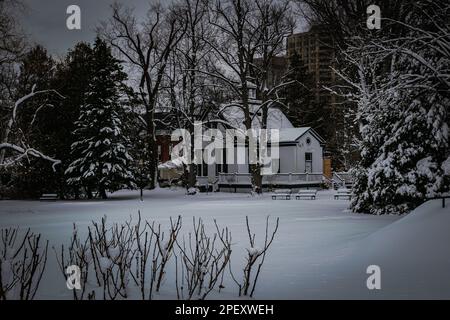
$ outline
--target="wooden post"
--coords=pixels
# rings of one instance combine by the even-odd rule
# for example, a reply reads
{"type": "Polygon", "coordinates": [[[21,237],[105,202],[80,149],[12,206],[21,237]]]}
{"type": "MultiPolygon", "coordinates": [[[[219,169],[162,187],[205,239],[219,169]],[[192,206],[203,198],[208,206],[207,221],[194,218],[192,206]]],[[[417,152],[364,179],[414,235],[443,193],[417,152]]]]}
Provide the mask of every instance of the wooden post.
{"type": "Polygon", "coordinates": [[[323,175],[327,177],[328,179],[332,179],[333,178],[332,174],[331,163],[331,157],[329,156],[325,156],[323,159],[323,175]]]}

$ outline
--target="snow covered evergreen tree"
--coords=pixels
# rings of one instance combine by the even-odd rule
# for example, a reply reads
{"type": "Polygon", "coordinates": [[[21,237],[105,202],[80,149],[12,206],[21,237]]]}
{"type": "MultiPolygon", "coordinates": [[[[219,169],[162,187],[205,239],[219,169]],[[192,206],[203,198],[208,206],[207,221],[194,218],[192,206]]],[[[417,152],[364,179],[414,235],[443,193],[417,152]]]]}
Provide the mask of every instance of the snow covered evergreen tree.
{"type": "Polygon", "coordinates": [[[92,192],[97,191],[102,198],[107,198],[106,191],[111,192],[134,185],[132,172],[129,166],[133,158],[128,154],[129,140],[124,129],[125,108],[123,98],[126,87],[125,82],[128,76],[123,72],[119,61],[112,56],[111,50],[104,41],[97,38],[93,49],[92,72],[84,99],[84,103],[81,108],[79,118],[76,124],[75,134],[77,138],[76,142],[72,144],[71,152],[75,159],[65,173],[69,176],[68,183],[82,185],[85,189],[88,197],[92,197],[92,192]]]}
{"type": "Polygon", "coordinates": [[[54,82],[58,91],[66,98],[59,102],[55,108],[54,116],[51,124],[53,128],[53,134],[52,139],[54,147],[57,152],[58,159],[61,159],[61,175],[58,171],[58,179],[60,180],[58,193],[65,197],[72,197],[79,198],[79,186],[75,185],[68,185],[65,173],[68,167],[76,158],[72,158],[71,149],[71,145],[76,141],[77,137],[73,133],[76,128],[76,122],[79,118],[81,106],[84,104],[84,98],[87,91],[91,73],[90,68],[91,67],[92,51],[91,44],[80,42],[70,49],[65,58],[58,66],[55,77],[54,82]],[[56,127],[55,123],[59,124],[56,127]]]}
{"type": "Polygon", "coordinates": [[[344,75],[343,78],[357,90],[353,97],[358,104],[357,120],[359,124],[361,137],[360,143],[361,161],[355,172],[354,197],[351,204],[353,211],[377,214],[399,214],[408,212],[429,198],[448,192],[450,188],[450,178],[448,169],[450,150],[449,142],[450,70],[450,24],[448,18],[450,6],[446,1],[420,0],[409,9],[404,22],[396,21],[392,22],[399,30],[398,36],[394,37],[392,33],[374,40],[373,34],[366,38],[354,41],[347,51],[347,61],[357,68],[357,82],[344,75]]]}

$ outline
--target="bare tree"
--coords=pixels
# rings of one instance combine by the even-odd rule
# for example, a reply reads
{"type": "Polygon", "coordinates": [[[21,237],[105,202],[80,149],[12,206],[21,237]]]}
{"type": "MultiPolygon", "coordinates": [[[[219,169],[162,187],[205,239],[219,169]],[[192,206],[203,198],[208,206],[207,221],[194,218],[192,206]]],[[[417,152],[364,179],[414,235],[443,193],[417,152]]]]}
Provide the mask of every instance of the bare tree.
{"type": "Polygon", "coordinates": [[[148,171],[150,178],[149,186],[154,189],[156,181],[157,153],[155,131],[155,122],[154,115],[157,108],[157,104],[163,78],[171,53],[184,35],[186,28],[184,17],[185,13],[178,4],[172,5],[168,8],[157,2],[153,2],[145,19],[142,23],[135,18],[133,11],[118,4],[112,5],[113,13],[112,18],[103,24],[99,31],[126,59],[138,74],[139,91],[144,108],[143,116],[141,119],[146,132],[146,145],[150,159],[148,171]]]}
{"type": "MultiPolygon", "coordinates": [[[[320,24],[326,27],[330,32],[330,36],[334,38],[335,43],[339,43],[341,47],[345,47],[345,40],[352,36],[359,34],[362,30],[366,28],[367,10],[368,6],[375,3],[370,0],[295,0],[302,17],[306,19],[309,24],[320,24]]],[[[405,14],[405,10],[410,5],[410,1],[406,0],[393,0],[391,1],[381,1],[376,4],[380,6],[383,18],[388,16],[392,19],[399,19],[405,14]]]]}
{"type": "Polygon", "coordinates": [[[54,170],[56,165],[60,164],[60,160],[54,158],[45,154],[29,145],[27,141],[27,136],[23,133],[32,130],[34,120],[39,112],[49,104],[44,104],[37,108],[29,125],[29,128],[20,128],[17,121],[20,108],[25,101],[38,95],[55,94],[61,98],[65,98],[55,90],[41,90],[36,91],[36,86],[34,85],[30,93],[17,100],[10,109],[8,121],[3,133],[2,131],[3,140],[0,144],[0,166],[8,166],[29,157],[41,158],[42,159],[51,162],[54,170]],[[6,151],[11,151],[12,155],[7,157],[6,151]]]}
{"type": "Polygon", "coordinates": [[[2,120],[13,101],[12,102],[15,92],[14,88],[16,83],[17,75],[16,65],[23,54],[25,50],[26,46],[25,36],[18,23],[16,14],[24,9],[23,5],[20,1],[14,0],[4,0],[0,2],[0,121],[0,130],[4,132],[3,123],[7,124],[7,120],[2,120]]]}
{"type": "MultiPolygon", "coordinates": [[[[211,50],[205,40],[212,37],[213,30],[208,27],[207,19],[208,15],[208,8],[204,0],[183,0],[182,4],[186,13],[186,24],[187,28],[183,37],[172,52],[166,74],[166,100],[163,107],[167,108],[175,120],[171,123],[178,128],[183,128],[188,130],[191,134],[190,159],[194,159],[195,155],[194,144],[194,124],[196,121],[207,124],[207,118],[214,103],[212,96],[218,87],[215,81],[200,71],[206,71],[214,68],[214,63],[211,58],[211,50]]],[[[186,179],[185,184],[187,189],[195,186],[197,172],[195,163],[191,162],[184,166],[186,179]]]]}
{"type": "Polygon", "coordinates": [[[11,63],[16,62],[18,57],[23,53],[26,45],[24,33],[19,26],[17,19],[16,13],[25,9],[25,8],[22,2],[18,0],[2,0],[0,3],[0,66],[11,63]]]}
{"type": "Polygon", "coordinates": [[[286,37],[292,33],[295,27],[295,22],[291,13],[292,9],[290,1],[258,0],[256,4],[255,24],[258,24],[259,42],[253,67],[257,89],[257,96],[259,96],[262,102],[260,108],[262,114],[261,125],[263,129],[267,128],[267,120],[270,107],[274,105],[282,105],[282,100],[278,94],[280,90],[292,83],[291,81],[286,81],[283,77],[279,79],[275,79],[272,74],[272,67],[275,59],[285,53],[285,47],[286,37]]]}
{"type": "Polygon", "coordinates": [[[17,110],[18,106],[25,100],[30,98],[36,94],[41,94],[37,92],[22,98],[15,102],[17,82],[17,66],[21,57],[25,51],[26,45],[25,36],[18,23],[17,12],[23,11],[25,8],[22,2],[18,0],[5,0],[0,2],[0,167],[10,164],[27,156],[46,158],[45,155],[24,144],[22,135],[14,139],[10,139],[10,135],[16,120],[17,110]],[[7,150],[19,155],[10,158],[6,160],[7,150]]]}
{"type": "Polygon", "coordinates": [[[361,137],[357,141],[362,160],[354,170],[355,180],[353,188],[355,196],[351,205],[353,211],[377,214],[408,212],[430,197],[447,192],[450,182],[450,178],[444,166],[450,155],[448,139],[449,105],[450,25],[447,18],[450,8],[448,1],[422,0],[410,5],[408,12],[401,20],[385,17],[383,23],[389,30],[398,30],[390,33],[383,32],[375,34],[367,32],[365,36],[356,36],[348,40],[343,56],[349,68],[340,68],[337,73],[348,86],[339,92],[355,102],[357,106],[355,114],[361,137]],[[421,169],[425,165],[429,168],[425,175],[421,169]],[[406,150],[415,150],[411,154],[406,150]]]}
{"type": "MultiPolygon", "coordinates": [[[[334,51],[334,59],[329,67],[352,74],[352,78],[358,77],[356,68],[348,64],[343,54],[353,39],[367,36],[369,32],[373,36],[383,34],[389,37],[399,33],[398,25],[387,23],[387,19],[400,20],[407,16],[412,4],[409,0],[396,0],[375,2],[370,0],[293,0],[298,6],[301,17],[312,26],[317,25],[326,32],[329,39],[321,40],[321,46],[328,47],[334,51]],[[381,13],[382,28],[376,32],[370,32],[367,27],[367,8],[373,4],[379,5],[381,13]]],[[[334,95],[337,99],[330,107],[326,132],[327,148],[332,153],[333,167],[348,170],[356,165],[359,155],[356,141],[360,138],[355,118],[357,106],[352,100],[340,95],[334,95]]],[[[333,84],[333,90],[339,91],[347,84],[338,76],[333,84]]],[[[318,85],[326,92],[327,88],[318,85]]]]}
{"type": "MultiPolygon", "coordinates": [[[[242,0],[228,0],[226,1],[215,1],[209,8],[209,23],[216,31],[215,37],[205,39],[212,51],[216,60],[220,63],[221,67],[211,72],[205,71],[202,72],[221,81],[237,99],[232,102],[221,107],[218,114],[224,113],[229,108],[239,109],[242,114],[243,131],[247,131],[248,138],[256,141],[256,134],[254,130],[254,121],[260,110],[267,110],[261,120],[262,122],[261,128],[266,128],[268,109],[282,99],[277,96],[277,91],[287,84],[278,84],[270,88],[268,84],[268,71],[272,59],[282,51],[285,38],[292,30],[292,22],[288,15],[289,9],[288,2],[282,2],[263,0],[258,1],[242,0]],[[259,106],[254,104],[253,97],[249,92],[256,84],[259,95],[263,96],[264,101],[259,106]]],[[[262,183],[261,163],[250,163],[250,168],[253,188],[260,192],[262,183]]],[[[256,154],[251,154],[250,159],[257,159],[256,154]]],[[[257,152],[249,148],[249,152],[257,152]]]]}

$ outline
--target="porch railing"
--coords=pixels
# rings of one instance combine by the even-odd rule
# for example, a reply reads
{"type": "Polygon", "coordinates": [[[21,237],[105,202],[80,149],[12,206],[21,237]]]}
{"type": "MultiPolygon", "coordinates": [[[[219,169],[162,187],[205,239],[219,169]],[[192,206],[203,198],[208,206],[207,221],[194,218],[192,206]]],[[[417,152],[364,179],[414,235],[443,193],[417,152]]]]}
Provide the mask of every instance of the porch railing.
{"type": "MultiPolygon", "coordinates": [[[[280,174],[267,175],[263,175],[262,183],[267,185],[274,184],[283,184],[287,185],[291,184],[312,183],[321,183],[323,180],[323,173],[278,173],[280,174]]],[[[246,185],[251,184],[251,174],[247,173],[219,173],[219,184],[224,185],[228,184],[239,185],[239,184],[246,185]]]]}
{"type": "Polygon", "coordinates": [[[196,179],[196,183],[197,187],[205,187],[207,191],[208,191],[211,186],[213,191],[217,190],[217,186],[219,179],[216,177],[197,176],[196,179]]]}
{"type": "Polygon", "coordinates": [[[353,176],[348,172],[334,172],[333,175],[333,179],[337,184],[341,186],[345,186],[352,185],[353,183],[353,176]]]}

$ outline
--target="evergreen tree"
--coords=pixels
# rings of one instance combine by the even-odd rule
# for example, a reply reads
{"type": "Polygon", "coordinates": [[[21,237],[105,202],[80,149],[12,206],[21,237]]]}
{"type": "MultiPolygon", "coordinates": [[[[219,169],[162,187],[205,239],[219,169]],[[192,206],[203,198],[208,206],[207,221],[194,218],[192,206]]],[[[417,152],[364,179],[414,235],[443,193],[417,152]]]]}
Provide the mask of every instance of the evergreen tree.
{"type": "Polygon", "coordinates": [[[88,83],[88,90],[84,97],[84,103],[81,108],[75,131],[77,141],[72,144],[72,154],[75,158],[65,173],[71,177],[67,180],[71,184],[80,184],[85,187],[88,197],[92,197],[92,192],[97,190],[102,198],[107,198],[106,191],[112,192],[122,188],[134,186],[133,179],[133,174],[129,166],[133,160],[128,152],[129,146],[129,139],[126,135],[125,124],[122,120],[125,118],[124,95],[126,89],[125,82],[128,76],[123,72],[119,61],[112,56],[111,50],[104,41],[97,38],[93,50],[91,69],[91,76],[88,83]]]}
{"type": "Polygon", "coordinates": [[[375,40],[373,35],[354,44],[349,55],[349,61],[356,61],[359,72],[358,92],[355,97],[358,104],[357,120],[359,124],[361,137],[360,145],[361,161],[355,172],[354,196],[351,204],[353,211],[377,214],[398,214],[407,213],[431,197],[437,196],[450,190],[450,165],[449,125],[450,85],[446,79],[450,64],[450,56],[447,50],[442,50],[450,44],[450,25],[448,21],[450,6],[443,1],[422,0],[417,2],[407,19],[401,25],[404,29],[401,37],[390,34],[375,40]],[[433,16],[433,20],[426,18],[433,16]]]}
{"type": "Polygon", "coordinates": [[[303,62],[296,51],[289,59],[289,72],[287,76],[287,81],[295,81],[284,90],[285,103],[288,107],[287,115],[288,117],[295,127],[311,127],[319,133],[322,137],[327,138],[327,134],[325,126],[325,116],[322,105],[316,101],[313,91],[316,88],[312,76],[309,72],[307,67],[303,62]]]}
{"type": "Polygon", "coordinates": [[[58,154],[58,159],[62,160],[60,171],[58,177],[60,194],[64,196],[74,196],[78,199],[80,186],[75,184],[68,185],[65,173],[71,163],[75,160],[71,152],[71,145],[76,141],[77,137],[74,133],[76,126],[76,122],[80,115],[80,109],[84,102],[84,98],[87,92],[90,78],[92,73],[90,69],[92,64],[92,49],[89,44],[80,42],[69,52],[63,62],[58,65],[53,86],[66,98],[58,103],[53,116],[55,120],[48,124],[53,126],[53,144],[58,154]]]}

